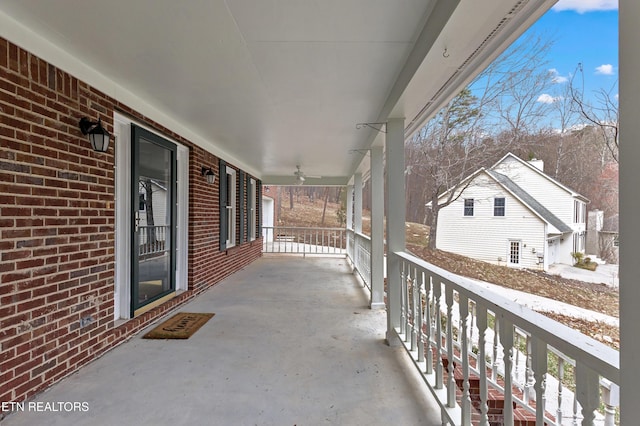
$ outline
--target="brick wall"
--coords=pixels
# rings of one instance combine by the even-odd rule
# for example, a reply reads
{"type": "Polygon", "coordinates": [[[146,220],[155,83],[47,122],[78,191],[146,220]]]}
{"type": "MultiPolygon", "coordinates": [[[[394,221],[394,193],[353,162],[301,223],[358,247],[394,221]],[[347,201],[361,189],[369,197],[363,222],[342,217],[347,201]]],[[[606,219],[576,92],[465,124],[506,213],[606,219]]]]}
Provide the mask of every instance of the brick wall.
{"type": "Polygon", "coordinates": [[[151,122],[135,111],[0,37],[0,401],[22,401],[52,384],[126,339],[166,313],[261,256],[261,241],[241,244],[227,251],[219,251],[218,183],[210,186],[201,175],[201,165],[211,165],[217,173],[217,158],[157,123],[151,122]],[[104,126],[112,133],[114,110],[122,111],[190,148],[189,238],[189,290],[168,302],[118,327],[114,325],[114,164],[113,147],[105,154],[93,152],[84,136],[80,134],[77,123],[81,117],[101,118],[104,126]],[[81,327],[80,318],[93,317],[91,324],[81,327]]]}

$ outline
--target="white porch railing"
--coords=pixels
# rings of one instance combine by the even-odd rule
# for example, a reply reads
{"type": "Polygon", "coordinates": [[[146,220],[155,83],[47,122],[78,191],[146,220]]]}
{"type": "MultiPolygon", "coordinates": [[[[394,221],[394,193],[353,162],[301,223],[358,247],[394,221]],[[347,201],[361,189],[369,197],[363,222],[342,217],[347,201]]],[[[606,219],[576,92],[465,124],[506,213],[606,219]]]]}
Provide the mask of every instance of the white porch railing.
{"type": "Polygon", "coordinates": [[[346,255],[346,228],[340,228],[298,227],[276,226],[274,227],[263,227],[263,253],[301,254],[317,254],[346,255]]]}
{"type": "Polygon", "coordinates": [[[367,288],[371,291],[371,238],[363,234],[354,232],[353,230],[347,230],[347,236],[348,240],[347,247],[347,254],[353,266],[355,272],[359,274],[367,288]]]}
{"type": "Polygon", "coordinates": [[[463,425],[478,424],[519,424],[572,425],[615,424],[615,410],[618,403],[620,377],[618,352],[574,330],[478,286],[471,280],[456,275],[421,260],[405,252],[395,252],[400,264],[400,318],[395,319],[397,333],[441,408],[443,424],[463,425]]]}
{"type": "Polygon", "coordinates": [[[146,256],[159,253],[164,253],[168,248],[166,247],[167,237],[169,226],[138,226],[139,244],[139,256],[146,256]]]}

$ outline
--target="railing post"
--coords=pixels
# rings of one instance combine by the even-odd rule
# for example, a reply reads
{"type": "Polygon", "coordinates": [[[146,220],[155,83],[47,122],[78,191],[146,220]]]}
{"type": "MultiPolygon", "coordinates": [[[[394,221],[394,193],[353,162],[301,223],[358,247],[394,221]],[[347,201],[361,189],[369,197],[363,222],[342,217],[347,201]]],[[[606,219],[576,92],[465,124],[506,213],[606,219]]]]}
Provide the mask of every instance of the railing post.
{"type": "Polygon", "coordinates": [[[476,324],[478,328],[478,350],[477,367],[479,371],[480,386],[479,393],[480,425],[484,426],[488,425],[488,396],[487,373],[486,350],[486,333],[488,324],[487,315],[487,310],[485,306],[478,306],[476,304],[477,318],[476,324]]]}
{"type": "Polygon", "coordinates": [[[600,398],[599,391],[599,374],[578,360],[576,360],[576,366],[575,370],[576,378],[576,397],[582,409],[583,418],[582,423],[583,426],[592,426],[595,418],[595,411],[598,407],[600,398]]]}
{"type": "Polygon", "coordinates": [[[423,277],[425,288],[425,306],[424,313],[425,319],[424,323],[426,326],[426,342],[425,355],[426,367],[425,371],[428,375],[433,373],[433,356],[432,343],[434,331],[433,313],[432,313],[435,308],[435,303],[433,295],[432,278],[428,273],[428,271],[423,271],[423,277]]]}
{"type": "Polygon", "coordinates": [[[546,400],[545,391],[546,391],[547,359],[547,344],[535,336],[531,338],[531,360],[533,372],[533,376],[535,380],[534,386],[536,406],[536,424],[544,425],[544,420],[546,400]]]}
{"type": "Polygon", "coordinates": [[[602,386],[602,400],[604,404],[604,409],[605,415],[604,422],[604,426],[615,426],[615,417],[616,407],[619,407],[620,391],[619,386],[605,379],[606,386],[602,386]]]}
{"type": "Polygon", "coordinates": [[[459,311],[460,317],[458,334],[461,339],[461,354],[463,378],[463,392],[461,400],[462,416],[461,421],[462,425],[471,425],[471,405],[470,382],[469,349],[469,301],[467,296],[459,293],[459,311]]]}
{"type": "Polygon", "coordinates": [[[432,281],[432,286],[434,294],[435,331],[434,337],[436,344],[435,348],[436,348],[436,382],[435,389],[442,389],[444,382],[444,369],[442,357],[442,304],[441,285],[440,281],[432,281]]]}
{"type": "Polygon", "coordinates": [[[387,132],[385,136],[386,162],[387,171],[386,176],[387,184],[386,201],[387,223],[387,273],[388,277],[387,314],[387,332],[386,339],[389,344],[398,344],[395,334],[395,329],[400,326],[400,285],[400,260],[395,253],[405,251],[405,188],[404,165],[405,161],[404,144],[404,118],[399,119],[389,119],[387,123],[387,132]]]}
{"type": "MultiPolygon", "coordinates": [[[[418,343],[417,352],[417,358],[418,362],[424,362],[425,336],[425,307],[423,303],[423,296],[426,296],[426,292],[422,290],[424,289],[424,271],[416,269],[417,289],[417,296],[416,296],[418,311],[417,319],[416,323],[418,332],[417,345],[418,343]]],[[[428,300],[425,299],[427,304],[428,300]]]]}
{"type": "Polygon", "coordinates": [[[512,425],[514,420],[513,415],[513,407],[512,405],[513,397],[512,393],[513,375],[514,328],[512,322],[503,317],[500,320],[499,330],[500,336],[500,342],[503,346],[504,362],[504,412],[504,424],[508,425],[512,425]]]}
{"type": "Polygon", "coordinates": [[[454,365],[454,347],[453,324],[453,306],[454,300],[452,287],[445,284],[446,323],[447,322],[445,335],[447,355],[447,379],[446,383],[447,391],[447,407],[452,408],[456,406],[456,387],[454,377],[455,370],[454,365]]]}

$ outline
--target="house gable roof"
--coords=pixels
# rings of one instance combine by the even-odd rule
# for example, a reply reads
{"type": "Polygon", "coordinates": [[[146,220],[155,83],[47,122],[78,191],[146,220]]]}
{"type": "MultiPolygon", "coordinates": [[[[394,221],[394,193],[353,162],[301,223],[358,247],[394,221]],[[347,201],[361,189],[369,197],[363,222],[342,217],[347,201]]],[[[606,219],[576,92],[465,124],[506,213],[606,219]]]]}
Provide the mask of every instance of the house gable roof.
{"type": "MultiPolygon", "coordinates": [[[[486,171],[487,170],[483,167],[473,173],[462,180],[459,184],[454,187],[447,190],[439,195],[438,195],[437,199],[439,200],[441,199],[451,192],[461,188],[465,188],[469,181],[473,180],[477,175],[486,171]]],[[[426,207],[431,207],[431,201],[425,204],[426,207]]]]}
{"type": "Polygon", "coordinates": [[[498,183],[537,215],[543,220],[558,230],[558,233],[571,233],[573,229],[566,224],[541,204],[532,196],[505,175],[492,170],[486,170],[486,173],[494,179],[498,183]]]}
{"type": "Polygon", "coordinates": [[[546,179],[550,182],[569,193],[574,197],[578,198],[585,202],[589,203],[590,200],[577,192],[572,190],[555,179],[550,176],[546,174],[541,170],[510,152],[509,152],[493,165],[490,169],[491,170],[495,169],[499,164],[503,162],[508,158],[512,158],[521,164],[527,167],[533,171],[546,179]]]}

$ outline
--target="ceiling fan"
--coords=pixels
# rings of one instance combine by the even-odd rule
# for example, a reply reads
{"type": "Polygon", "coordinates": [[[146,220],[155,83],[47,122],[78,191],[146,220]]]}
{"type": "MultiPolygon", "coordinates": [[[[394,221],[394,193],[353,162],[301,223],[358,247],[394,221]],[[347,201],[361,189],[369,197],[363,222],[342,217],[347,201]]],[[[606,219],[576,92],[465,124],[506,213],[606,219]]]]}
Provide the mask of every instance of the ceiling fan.
{"type": "Polygon", "coordinates": [[[297,164],[295,173],[294,174],[296,178],[296,184],[298,185],[302,185],[305,181],[306,178],[321,178],[321,176],[315,176],[307,175],[301,170],[301,166],[297,164]]]}

